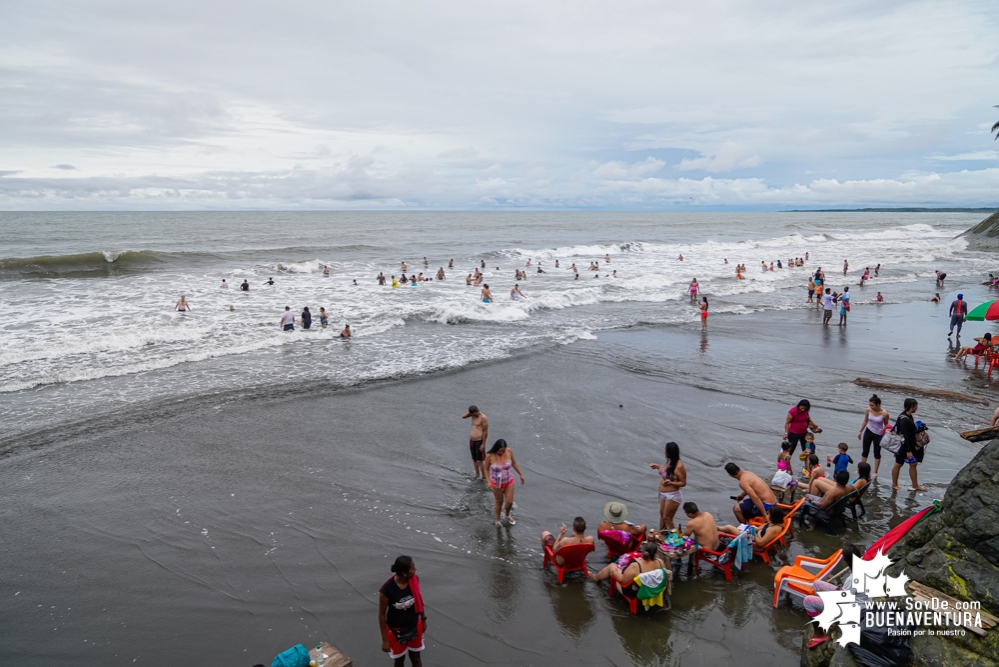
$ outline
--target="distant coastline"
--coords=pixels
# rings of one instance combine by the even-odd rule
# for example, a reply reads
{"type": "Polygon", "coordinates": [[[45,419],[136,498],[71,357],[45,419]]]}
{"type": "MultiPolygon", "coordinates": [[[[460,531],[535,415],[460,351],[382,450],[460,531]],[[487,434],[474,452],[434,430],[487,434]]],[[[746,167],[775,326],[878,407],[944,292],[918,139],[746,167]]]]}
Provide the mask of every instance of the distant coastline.
{"type": "Polygon", "coordinates": [[[897,207],[895,208],[865,208],[843,209],[798,209],[779,211],[782,212],[892,212],[933,212],[956,213],[993,213],[999,210],[999,207],[958,208],[954,207],[942,207],[938,208],[918,207],[897,207]]]}

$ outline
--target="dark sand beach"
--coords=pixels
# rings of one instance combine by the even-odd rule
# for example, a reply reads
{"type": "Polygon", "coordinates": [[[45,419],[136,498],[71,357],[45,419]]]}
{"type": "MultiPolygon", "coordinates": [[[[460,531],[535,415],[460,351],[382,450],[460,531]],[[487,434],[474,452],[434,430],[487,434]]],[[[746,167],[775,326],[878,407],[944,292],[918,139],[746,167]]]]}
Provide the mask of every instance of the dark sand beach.
{"type": "MultiPolygon", "coordinates": [[[[821,311],[775,311],[712,317],[706,336],[694,327],[638,326],[497,362],[352,390],[242,399],[237,393],[177,404],[154,419],[137,414],[106,430],[91,430],[43,449],[15,449],[1,464],[7,539],[0,549],[5,582],[0,653],[5,665],[134,664],[256,664],[293,644],[328,640],[364,666],[388,661],[379,650],[376,592],[396,554],[409,553],[417,562],[428,607],[427,663],[442,665],[594,664],[599,665],[798,664],[803,612],[771,606],[773,566],[755,561],[731,583],[711,570],[675,582],[672,611],[636,618],[603,587],[576,578],[560,586],[542,569],[538,535],[582,514],[594,529],[606,500],[627,502],[633,520],[653,524],[657,521],[656,475],[647,464],[661,461],[665,441],[679,442],[690,479],[683,495],[729,523],[735,484],[721,468],[729,460],[763,474],[774,468],[785,413],[801,396],[811,399],[822,461],[844,440],[859,461],[858,432],[869,391],[850,383],[859,376],[994,396],[982,372],[947,361],[946,304],[855,305],[847,329],[820,327],[821,311]],[[491,518],[492,494],[472,478],[463,410],[473,401],[491,418],[490,437],[508,440],[528,480],[516,489],[518,525],[496,528],[491,518]]],[[[987,422],[992,407],[921,398],[919,416],[932,427],[933,442],[919,473],[928,493],[889,492],[890,459],[885,461],[865,518],[837,537],[803,529],[779,561],[801,554],[823,555],[847,542],[868,542],[945,491],[947,482],[979,449],[953,432],[987,422]]],[[[881,393],[893,419],[904,396],[881,393]]],[[[969,287],[969,298],[987,296],[985,288],[969,287]]],[[[428,334],[433,326],[416,324],[412,335],[428,334]]],[[[965,340],[985,325],[968,323],[965,340]]],[[[599,548],[590,565],[605,562],[599,548]]]]}

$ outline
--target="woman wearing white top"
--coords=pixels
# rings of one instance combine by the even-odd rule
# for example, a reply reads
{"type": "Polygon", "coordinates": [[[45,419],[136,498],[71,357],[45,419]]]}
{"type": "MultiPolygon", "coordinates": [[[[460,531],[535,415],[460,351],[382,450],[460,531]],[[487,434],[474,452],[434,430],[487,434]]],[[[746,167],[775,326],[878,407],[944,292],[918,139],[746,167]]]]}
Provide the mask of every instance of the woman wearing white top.
{"type": "Polygon", "coordinates": [[[875,393],[869,400],[869,406],[865,413],[858,439],[862,441],[862,462],[867,462],[872,442],[874,446],[874,464],[873,477],[876,479],[881,458],[881,440],[890,420],[888,412],[881,407],[881,400],[875,393]]]}

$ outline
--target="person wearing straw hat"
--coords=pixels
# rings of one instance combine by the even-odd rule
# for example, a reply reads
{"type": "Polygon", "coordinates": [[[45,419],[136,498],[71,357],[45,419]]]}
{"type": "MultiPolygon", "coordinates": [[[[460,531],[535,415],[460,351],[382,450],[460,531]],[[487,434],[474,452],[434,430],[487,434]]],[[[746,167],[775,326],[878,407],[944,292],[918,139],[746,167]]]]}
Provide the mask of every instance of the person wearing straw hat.
{"type": "Polygon", "coordinates": [[[647,525],[637,525],[627,520],[628,518],[628,510],[626,505],[615,501],[611,501],[605,504],[603,511],[605,519],[598,526],[598,533],[607,530],[621,530],[630,533],[641,540],[645,538],[647,531],[647,525]]]}

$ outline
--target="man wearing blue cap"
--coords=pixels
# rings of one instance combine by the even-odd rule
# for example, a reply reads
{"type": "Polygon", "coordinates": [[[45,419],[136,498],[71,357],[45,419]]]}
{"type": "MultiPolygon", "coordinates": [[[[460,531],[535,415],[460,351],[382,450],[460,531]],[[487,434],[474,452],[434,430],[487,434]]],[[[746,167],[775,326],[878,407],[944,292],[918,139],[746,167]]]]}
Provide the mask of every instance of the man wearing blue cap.
{"type": "Polygon", "coordinates": [[[950,324],[950,330],[947,337],[949,337],[953,334],[955,326],[957,327],[957,336],[959,339],[961,329],[964,319],[968,312],[968,308],[967,303],[963,301],[963,294],[958,294],[956,300],[952,302],[949,311],[951,317],[950,324]]]}

